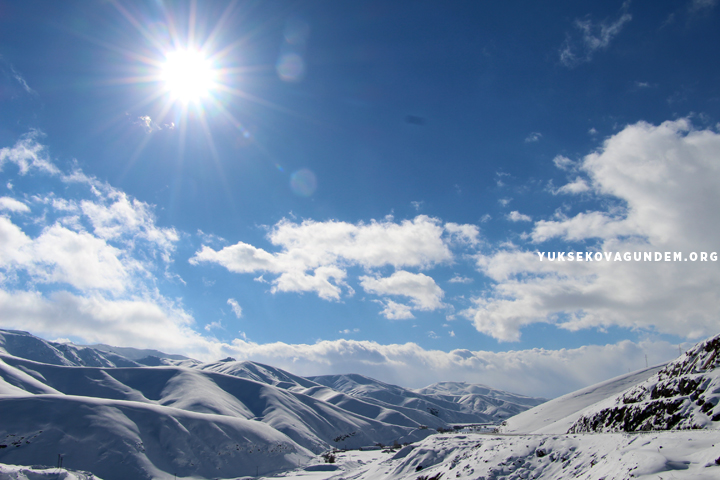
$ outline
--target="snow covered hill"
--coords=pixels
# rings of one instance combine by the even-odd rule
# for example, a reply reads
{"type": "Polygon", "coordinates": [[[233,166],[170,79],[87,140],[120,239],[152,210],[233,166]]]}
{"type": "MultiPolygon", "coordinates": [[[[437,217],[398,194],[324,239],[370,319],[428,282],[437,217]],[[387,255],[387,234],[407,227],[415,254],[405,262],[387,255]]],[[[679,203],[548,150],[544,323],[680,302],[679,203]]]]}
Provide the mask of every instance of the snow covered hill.
{"type": "Polygon", "coordinates": [[[615,396],[647,379],[664,367],[661,365],[626,374],[582,389],[551,400],[508,419],[499,430],[504,433],[533,434],[564,434],[583,413],[586,409],[615,396]]]}
{"type": "MultiPolygon", "coordinates": [[[[396,425],[361,416],[309,396],[244,378],[224,374],[177,367],[96,368],[51,365],[0,355],[0,372],[6,384],[37,394],[55,394],[118,400],[172,407],[192,412],[255,420],[267,424],[291,438],[299,445],[317,453],[332,447],[356,447],[398,441],[414,441],[425,437],[429,432],[419,430],[417,425],[396,425]]],[[[0,405],[6,399],[0,396],[0,405]]]]}
{"type": "Polygon", "coordinates": [[[482,385],[470,385],[462,383],[453,383],[435,384],[416,391],[389,384],[357,374],[308,377],[309,379],[358,400],[383,407],[393,406],[407,415],[430,426],[437,426],[439,420],[444,423],[496,423],[546,401],[545,399],[528,397],[492,389],[482,385]]]}
{"type": "Polygon", "coordinates": [[[657,430],[720,428],[720,344],[720,334],[696,345],[677,360],[673,361],[646,380],[616,397],[610,399],[587,410],[577,419],[568,431],[572,433],[587,432],[645,431],[657,430]]]}

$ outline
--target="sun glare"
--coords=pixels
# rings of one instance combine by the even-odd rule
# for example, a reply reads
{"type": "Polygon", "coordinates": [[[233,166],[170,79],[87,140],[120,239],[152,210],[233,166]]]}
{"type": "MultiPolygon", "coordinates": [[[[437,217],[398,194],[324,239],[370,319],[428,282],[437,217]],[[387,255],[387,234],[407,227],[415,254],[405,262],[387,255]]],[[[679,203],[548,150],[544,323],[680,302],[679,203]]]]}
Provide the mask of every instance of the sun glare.
{"type": "Polygon", "coordinates": [[[165,83],[167,90],[173,98],[184,103],[195,102],[208,95],[215,85],[215,72],[211,63],[201,52],[193,50],[177,50],[166,54],[166,61],[162,68],[162,78],[165,83]]]}

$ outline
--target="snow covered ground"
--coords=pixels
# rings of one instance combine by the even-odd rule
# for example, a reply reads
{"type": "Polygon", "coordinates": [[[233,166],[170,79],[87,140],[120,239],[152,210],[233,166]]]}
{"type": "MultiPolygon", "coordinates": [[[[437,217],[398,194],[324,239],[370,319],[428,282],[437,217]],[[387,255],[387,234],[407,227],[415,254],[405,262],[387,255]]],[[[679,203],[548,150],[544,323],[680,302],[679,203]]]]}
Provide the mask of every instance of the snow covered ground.
{"type": "MultiPolygon", "coordinates": [[[[337,452],[336,463],[328,464],[319,456],[309,460],[305,466],[268,476],[220,477],[176,477],[185,480],[201,478],[247,479],[322,480],[396,480],[505,479],[509,480],[530,479],[566,480],[573,479],[599,480],[648,479],[679,479],[714,480],[720,478],[720,433],[715,430],[699,430],[624,434],[531,435],[483,434],[434,435],[418,443],[395,451],[381,450],[337,452]]],[[[70,472],[53,468],[34,470],[29,468],[0,465],[0,480],[18,479],[39,480],[61,479],[76,480],[98,480],[88,473],[70,472]]],[[[158,479],[174,478],[158,475],[158,479]]]]}
{"type": "Polygon", "coordinates": [[[648,479],[684,479],[708,480],[720,478],[720,433],[715,430],[698,430],[624,434],[532,435],[467,434],[457,435],[436,435],[394,453],[362,452],[348,452],[337,455],[338,464],[328,465],[332,470],[299,469],[267,478],[318,480],[393,480],[508,479],[542,479],[563,480],[568,479],[621,480],[633,478],[648,479]]]}
{"type": "Polygon", "coordinates": [[[33,467],[0,464],[0,480],[103,480],[89,472],[72,471],[63,468],[40,466],[31,466],[33,467]]]}

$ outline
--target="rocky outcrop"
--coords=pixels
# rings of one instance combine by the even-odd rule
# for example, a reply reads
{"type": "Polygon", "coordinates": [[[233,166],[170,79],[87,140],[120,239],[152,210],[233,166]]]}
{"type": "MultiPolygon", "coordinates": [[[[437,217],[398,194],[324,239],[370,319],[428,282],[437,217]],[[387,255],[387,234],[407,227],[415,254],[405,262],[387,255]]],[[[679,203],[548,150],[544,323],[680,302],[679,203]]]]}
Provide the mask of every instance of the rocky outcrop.
{"type": "Polygon", "coordinates": [[[696,345],[675,361],[670,363],[646,381],[624,392],[614,399],[583,415],[573,424],[567,433],[596,432],[627,432],[686,429],[720,428],[720,396],[720,334],[696,345]]]}

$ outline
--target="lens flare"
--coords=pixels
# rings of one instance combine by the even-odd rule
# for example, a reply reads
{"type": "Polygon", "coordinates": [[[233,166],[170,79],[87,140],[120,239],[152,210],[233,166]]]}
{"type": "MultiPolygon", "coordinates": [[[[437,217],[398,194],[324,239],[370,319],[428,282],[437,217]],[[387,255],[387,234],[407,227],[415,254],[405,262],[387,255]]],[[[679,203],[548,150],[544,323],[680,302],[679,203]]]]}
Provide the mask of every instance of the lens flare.
{"type": "Polygon", "coordinates": [[[310,197],[315,191],[317,187],[317,180],[315,174],[308,169],[304,168],[295,172],[291,175],[291,179],[290,183],[292,191],[299,196],[310,197]]]}
{"type": "Polygon", "coordinates": [[[301,56],[295,53],[289,53],[281,56],[277,62],[276,69],[279,76],[282,80],[289,82],[295,82],[299,81],[304,77],[305,69],[304,61],[301,56]]]}

